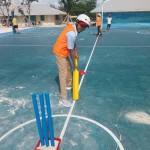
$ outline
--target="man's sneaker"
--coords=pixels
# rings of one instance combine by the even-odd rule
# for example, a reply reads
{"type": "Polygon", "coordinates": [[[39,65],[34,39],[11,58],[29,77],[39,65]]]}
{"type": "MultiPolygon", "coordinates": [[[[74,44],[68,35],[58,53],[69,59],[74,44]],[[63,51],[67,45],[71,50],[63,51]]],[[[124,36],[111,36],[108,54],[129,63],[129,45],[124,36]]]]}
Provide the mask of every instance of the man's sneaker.
{"type": "Polygon", "coordinates": [[[71,90],[73,88],[71,86],[67,86],[66,89],[67,90],[71,90]]]}
{"type": "Polygon", "coordinates": [[[72,103],[71,104],[71,100],[67,99],[61,99],[60,98],[59,103],[66,107],[71,107],[72,103]]]}

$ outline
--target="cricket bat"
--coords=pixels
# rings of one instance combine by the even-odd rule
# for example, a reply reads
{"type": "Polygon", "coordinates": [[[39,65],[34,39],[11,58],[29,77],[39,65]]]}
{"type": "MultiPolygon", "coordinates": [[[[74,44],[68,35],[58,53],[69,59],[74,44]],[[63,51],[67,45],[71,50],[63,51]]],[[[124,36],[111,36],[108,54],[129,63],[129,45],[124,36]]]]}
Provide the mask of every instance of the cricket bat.
{"type": "MultiPolygon", "coordinates": [[[[78,100],[79,98],[79,73],[78,69],[76,67],[75,70],[73,72],[73,100],[78,100]]],[[[79,60],[75,59],[75,66],[77,67],[78,65],[78,61],[79,60]]]]}

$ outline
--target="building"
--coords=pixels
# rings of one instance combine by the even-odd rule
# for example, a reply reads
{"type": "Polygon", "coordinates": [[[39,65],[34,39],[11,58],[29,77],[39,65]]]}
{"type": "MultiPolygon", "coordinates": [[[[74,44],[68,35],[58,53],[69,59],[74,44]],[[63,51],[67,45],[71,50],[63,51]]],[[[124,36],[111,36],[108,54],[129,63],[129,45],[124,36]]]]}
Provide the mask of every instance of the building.
{"type": "Polygon", "coordinates": [[[90,11],[92,13],[105,12],[137,12],[150,11],[150,0],[103,0],[103,3],[102,1],[101,5],[90,11]]]}
{"type": "MultiPolygon", "coordinates": [[[[30,16],[31,22],[35,24],[48,25],[54,25],[61,24],[63,21],[66,15],[66,13],[57,9],[53,8],[46,4],[42,4],[35,2],[31,3],[30,11],[31,9],[30,16]]],[[[28,18],[27,8],[28,7],[24,5],[20,5],[22,4],[18,2],[13,4],[15,9],[14,13],[17,17],[18,18],[18,22],[20,25],[24,25],[26,23],[26,19],[24,18],[28,18]],[[22,8],[23,12],[24,12],[25,16],[18,12],[19,8],[22,8]]],[[[6,18],[7,16],[7,11],[6,10],[4,11],[6,18]]],[[[2,10],[6,8],[4,7],[3,7],[2,10]]],[[[10,17],[11,15],[11,10],[10,12],[10,17]]],[[[0,14],[1,18],[2,16],[2,14],[0,14]]]]}
{"type": "Polygon", "coordinates": [[[103,0],[101,4],[101,5],[90,11],[92,13],[102,13],[102,18],[104,21],[105,24],[106,22],[106,16],[108,16],[108,13],[111,13],[113,18],[113,23],[150,23],[150,0],[103,0]]]}

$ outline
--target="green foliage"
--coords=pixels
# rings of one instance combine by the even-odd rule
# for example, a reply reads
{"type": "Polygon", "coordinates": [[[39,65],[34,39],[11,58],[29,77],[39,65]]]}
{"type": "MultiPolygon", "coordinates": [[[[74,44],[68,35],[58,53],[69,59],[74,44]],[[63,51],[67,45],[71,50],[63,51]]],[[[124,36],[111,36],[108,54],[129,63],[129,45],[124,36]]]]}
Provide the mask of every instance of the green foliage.
{"type": "Polygon", "coordinates": [[[33,2],[35,1],[38,2],[38,0],[26,0],[22,2],[21,5],[29,5],[33,2]]]}
{"type": "Polygon", "coordinates": [[[57,9],[55,5],[51,4],[50,3],[50,7],[57,9]]]}
{"type": "Polygon", "coordinates": [[[4,0],[0,0],[0,6],[10,6],[11,2],[11,0],[6,0],[8,1],[4,0]],[[3,1],[4,1],[4,2],[3,3],[3,1]]]}
{"type": "Polygon", "coordinates": [[[91,14],[90,11],[96,7],[96,0],[60,0],[60,7],[59,9],[68,13],[70,13],[68,14],[75,16],[73,15],[86,14],[91,18],[95,18],[95,14],[91,14]]]}
{"type": "Polygon", "coordinates": [[[60,2],[59,2],[61,6],[61,10],[63,10],[64,12],[64,10],[68,13],[70,13],[73,6],[75,2],[73,1],[75,0],[60,0],[60,2]]]}
{"type": "Polygon", "coordinates": [[[18,12],[23,15],[24,15],[24,13],[23,8],[18,7],[18,12]]]}

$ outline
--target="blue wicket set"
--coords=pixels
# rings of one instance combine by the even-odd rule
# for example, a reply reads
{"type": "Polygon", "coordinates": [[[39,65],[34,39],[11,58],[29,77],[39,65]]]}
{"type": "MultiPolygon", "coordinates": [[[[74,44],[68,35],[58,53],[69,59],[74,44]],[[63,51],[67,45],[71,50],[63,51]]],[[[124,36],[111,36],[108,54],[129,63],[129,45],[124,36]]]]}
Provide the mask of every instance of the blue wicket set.
{"type": "Polygon", "coordinates": [[[43,92],[39,94],[40,106],[41,112],[42,124],[41,121],[38,106],[37,101],[36,94],[32,94],[32,98],[33,104],[35,115],[38,131],[40,139],[36,146],[35,150],[43,149],[41,148],[44,146],[49,147],[49,150],[51,150],[51,147],[54,150],[59,150],[59,148],[61,140],[60,138],[54,138],[54,134],[53,121],[51,112],[51,108],[49,94],[47,91],[45,94],[45,101],[44,98],[43,92]],[[47,115],[47,119],[46,116],[45,109],[46,107],[47,115]]]}

